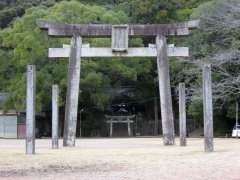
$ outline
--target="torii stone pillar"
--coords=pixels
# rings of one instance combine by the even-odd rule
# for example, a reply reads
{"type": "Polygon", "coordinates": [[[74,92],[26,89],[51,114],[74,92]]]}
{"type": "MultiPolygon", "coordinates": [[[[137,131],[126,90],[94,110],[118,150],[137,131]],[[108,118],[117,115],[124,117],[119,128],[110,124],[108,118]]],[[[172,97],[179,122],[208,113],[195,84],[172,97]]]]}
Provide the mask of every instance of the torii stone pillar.
{"type": "Polygon", "coordinates": [[[180,83],[179,86],[179,130],[180,142],[180,146],[186,146],[186,98],[185,87],[185,83],[180,83]]]}
{"type": "Polygon", "coordinates": [[[209,152],[213,151],[213,116],[212,97],[212,88],[211,69],[211,65],[209,64],[205,64],[203,67],[203,97],[204,115],[204,142],[205,152],[209,152]]]}
{"type": "Polygon", "coordinates": [[[27,85],[26,104],[27,102],[26,109],[26,154],[35,154],[35,105],[36,87],[36,69],[34,65],[28,65],[27,68],[27,85]]]}
{"type": "Polygon", "coordinates": [[[173,118],[172,102],[171,93],[170,81],[169,72],[169,68],[167,55],[167,48],[166,39],[164,36],[160,35],[156,37],[157,57],[157,61],[158,61],[157,65],[159,76],[158,74],[159,79],[159,83],[160,99],[161,109],[162,121],[163,139],[164,145],[174,145],[175,143],[174,123],[173,118]]]}
{"type": "Polygon", "coordinates": [[[59,135],[58,131],[59,117],[59,109],[58,104],[59,100],[58,96],[59,92],[59,88],[58,85],[53,85],[52,88],[52,147],[53,149],[57,149],[58,147],[58,133],[59,135]]]}
{"type": "Polygon", "coordinates": [[[63,146],[75,146],[76,128],[77,120],[78,100],[79,89],[80,75],[81,58],[82,38],[79,36],[73,36],[71,40],[70,53],[69,57],[69,61],[68,82],[67,90],[66,107],[65,112],[64,131],[63,142],[63,146]]]}

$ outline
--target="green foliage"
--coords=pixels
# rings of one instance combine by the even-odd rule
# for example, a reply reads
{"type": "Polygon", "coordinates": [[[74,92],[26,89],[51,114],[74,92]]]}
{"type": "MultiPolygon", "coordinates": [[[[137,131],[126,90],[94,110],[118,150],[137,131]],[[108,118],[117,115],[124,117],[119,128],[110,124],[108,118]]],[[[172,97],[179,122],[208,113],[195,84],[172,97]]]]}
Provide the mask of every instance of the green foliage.
{"type": "MultiPolygon", "coordinates": [[[[62,2],[47,10],[45,7],[35,7],[28,9],[22,18],[17,18],[12,28],[7,28],[0,32],[0,37],[2,50],[0,52],[2,55],[1,63],[5,64],[0,70],[2,72],[0,77],[5,84],[1,84],[1,91],[11,92],[12,96],[5,102],[5,109],[13,108],[21,110],[25,109],[25,91],[26,65],[31,64],[35,64],[37,69],[37,93],[36,106],[38,111],[48,110],[51,106],[51,95],[48,93],[51,92],[51,87],[54,82],[60,85],[60,106],[64,105],[67,81],[67,61],[60,58],[57,60],[47,58],[47,50],[51,47],[60,47],[64,43],[69,43],[69,39],[65,39],[49,38],[46,33],[42,31],[37,27],[36,22],[39,18],[53,22],[68,23],[92,23],[98,21],[101,23],[124,23],[128,21],[126,15],[121,12],[106,11],[104,8],[96,6],[89,6],[76,2],[62,2]],[[122,15],[118,18],[119,14],[122,15]],[[14,70],[10,72],[9,70],[14,70]]],[[[108,87],[110,87],[110,83],[115,84],[115,82],[109,79],[105,72],[101,67],[105,60],[101,61],[89,60],[83,60],[82,63],[83,69],[81,73],[81,84],[84,88],[81,88],[81,96],[87,96],[79,98],[82,99],[90,99],[91,105],[102,105],[109,101],[108,87]]],[[[118,73],[124,72],[126,74],[120,75],[126,79],[130,76],[133,76],[125,65],[120,65],[121,61],[116,60],[113,66],[118,73]]],[[[110,46],[110,39],[86,39],[86,41],[91,43],[91,46],[110,46]]],[[[122,81],[116,78],[116,85],[122,81]]],[[[114,70],[110,68],[112,67],[105,65],[109,68],[106,70],[114,70]]]]}
{"type": "Polygon", "coordinates": [[[11,21],[15,19],[16,17],[21,16],[24,14],[26,9],[36,6],[49,7],[53,6],[57,1],[53,0],[14,0],[7,0],[9,1],[1,2],[0,3],[0,28],[4,28],[10,25],[11,21]]]}
{"type": "Polygon", "coordinates": [[[176,17],[176,11],[183,9],[185,8],[186,2],[185,0],[173,0],[175,1],[164,0],[160,1],[156,0],[151,0],[147,1],[143,0],[131,0],[130,2],[129,15],[134,23],[164,23],[174,21],[176,17]]]}
{"type": "Polygon", "coordinates": [[[199,100],[192,102],[188,108],[188,114],[196,118],[196,117],[198,118],[203,117],[203,102],[199,100]]]}
{"type": "Polygon", "coordinates": [[[127,17],[124,13],[120,12],[107,11],[103,8],[98,6],[90,6],[81,4],[77,2],[70,2],[72,3],[67,2],[63,2],[58,4],[57,4],[51,9],[51,13],[46,17],[45,18],[46,20],[54,22],[69,23],[87,24],[90,23],[114,23],[112,24],[126,23],[127,21],[127,17]]]}
{"type": "Polygon", "coordinates": [[[101,5],[113,4],[113,5],[121,3],[125,1],[128,1],[126,0],[90,0],[92,1],[84,0],[77,0],[75,1],[81,2],[88,3],[92,5],[94,4],[101,5]]]}
{"type": "Polygon", "coordinates": [[[172,18],[177,21],[181,21],[180,22],[189,20],[189,19],[191,15],[193,10],[191,9],[190,9],[186,8],[188,9],[183,9],[177,10],[173,13],[172,18]]]}
{"type": "Polygon", "coordinates": [[[197,8],[198,6],[207,2],[211,1],[213,0],[187,0],[187,7],[191,9],[193,8],[197,8]]]}
{"type": "Polygon", "coordinates": [[[9,22],[11,22],[13,18],[14,18],[19,15],[19,13],[17,9],[13,8],[5,8],[5,9],[0,11],[0,27],[2,28],[7,26],[9,22]]]}
{"type": "MultiPolygon", "coordinates": [[[[191,16],[194,19],[200,19],[200,28],[192,33],[189,37],[185,37],[183,41],[182,39],[177,40],[179,45],[191,47],[190,51],[192,57],[185,61],[189,62],[193,65],[188,71],[184,70],[186,74],[184,80],[190,88],[192,88],[196,94],[201,95],[201,88],[202,64],[205,62],[212,64],[213,97],[215,110],[214,112],[215,116],[218,115],[218,119],[224,118],[224,121],[232,122],[230,118],[234,118],[235,110],[235,103],[240,100],[239,96],[240,92],[238,79],[239,75],[239,44],[240,36],[239,23],[238,23],[240,9],[236,6],[240,1],[236,0],[227,1],[225,0],[214,0],[203,4],[196,8],[191,16]]],[[[200,104],[198,99],[203,97],[200,96],[196,101],[194,100],[189,107],[189,113],[195,116],[201,118],[202,115],[197,113],[199,104],[200,104]]]]}
{"type": "Polygon", "coordinates": [[[192,15],[192,18],[201,18],[201,28],[206,31],[209,31],[214,32],[220,30],[220,31],[224,30],[228,30],[232,29],[237,28],[239,27],[239,23],[238,19],[240,18],[239,11],[239,6],[238,6],[240,2],[239,0],[228,0],[230,1],[222,0],[214,0],[209,2],[208,2],[201,5],[196,9],[192,15]]]}

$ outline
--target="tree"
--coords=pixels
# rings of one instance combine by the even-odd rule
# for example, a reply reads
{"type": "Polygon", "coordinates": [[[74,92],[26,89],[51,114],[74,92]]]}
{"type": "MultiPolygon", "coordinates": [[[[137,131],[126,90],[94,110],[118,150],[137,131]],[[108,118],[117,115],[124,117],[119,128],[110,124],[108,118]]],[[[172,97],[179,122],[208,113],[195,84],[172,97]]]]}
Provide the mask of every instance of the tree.
{"type": "Polygon", "coordinates": [[[25,12],[25,10],[31,7],[39,6],[46,7],[50,7],[54,5],[57,1],[53,0],[23,0],[25,1],[19,0],[7,0],[4,2],[0,2],[0,28],[4,28],[10,25],[11,25],[11,21],[12,21],[19,16],[22,16],[25,12]]]}
{"type": "Polygon", "coordinates": [[[131,17],[131,21],[135,23],[165,23],[173,21],[176,13],[179,10],[184,9],[185,4],[186,6],[186,1],[184,0],[173,0],[175,1],[164,0],[160,1],[156,0],[151,0],[147,1],[143,0],[131,0],[130,2],[129,15],[131,17]]]}
{"type": "MultiPolygon", "coordinates": [[[[6,104],[8,108],[25,109],[25,73],[27,64],[35,64],[37,68],[37,111],[47,110],[50,106],[51,100],[49,93],[51,90],[51,86],[54,82],[60,84],[61,96],[61,105],[64,105],[66,87],[67,69],[67,60],[55,60],[47,58],[47,49],[50,47],[58,47],[65,43],[69,43],[69,39],[60,39],[50,38],[36,26],[36,20],[41,19],[64,23],[90,23],[98,20],[99,21],[105,23],[110,22],[117,23],[126,22],[127,20],[126,15],[120,12],[115,13],[111,11],[107,11],[103,8],[96,6],[87,6],[77,2],[62,2],[50,9],[38,7],[31,8],[27,10],[25,15],[21,18],[16,19],[12,28],[7,28],[0,33],[1,44],[4,54],[10,54],[11,59],[8,60],[9,66],[13,67],[16,71],[12,72],[11,78],[4,77],[4,74],[8,74],[9,69],[3,69],[1,76],[6,82],[5,87],[1,86],[1,91],[11,92],[12,96],[8,100],[6,104]],[[119,13],[122,15],[118,18],[119,13]]],[[[108,77],[99,71],[100,64],[93,60],[83,60],[82,64],[84,67],[82,73],[82,78],[83,86],[86,87],[96,88],[103,85],[109,86],[110,80],[109,82],[108,77]],[[95,66],[97,68],[90,68],[95,66]]],[[[101,104],[107,101],[109,97],[103,94],[99,89],[91,93],[90,98],[93,104],[101,104]]],[[[92,43],[97,41],[93,39],[86,39],[85,41],[92,43]]],[[[86,94],[83,92],[88,89],[82,89],[82,94],[86,94]]],[[[104,93],[107,94],[106,90],[104,93]]]]}
{"type": "Polygon", "coordinates": [[[194,12],[191,18],[200,18],[201,21],[199,30],[195,31],[191,36],[184,41],[181,42],[181,45],[188,44],[193,47],[191,50],[192,54],[191,58],[186,59],[184,58],[178,58],[178,61],[185,63],[191,63],[194,68],[188,68],[183,71],[184,75],[184,80],[187,82],[190,89],[190,95],[195,94],[192,98],[193,102],[190,106],[190,111],[195,115],[200,112],[196,103],[202,103],[200,100],[202,95],[201,90],[201,85],[202,65],[205,63],[212,63],[213,85],[213,97],[215,110],[216,114],[220,114],[230,117],[234,117],[232,111],[233,107],[235,107],[235,102],[240,100],[240,83],[239,79],[240,73],[239,69],[240,67],[240,39],[239,41],[240,33],[239,27],[240,23],[239,18],[240,10],[239,6],[240,0],[213,0],[215,1],[208,2],[198,7],[194,12]]]}

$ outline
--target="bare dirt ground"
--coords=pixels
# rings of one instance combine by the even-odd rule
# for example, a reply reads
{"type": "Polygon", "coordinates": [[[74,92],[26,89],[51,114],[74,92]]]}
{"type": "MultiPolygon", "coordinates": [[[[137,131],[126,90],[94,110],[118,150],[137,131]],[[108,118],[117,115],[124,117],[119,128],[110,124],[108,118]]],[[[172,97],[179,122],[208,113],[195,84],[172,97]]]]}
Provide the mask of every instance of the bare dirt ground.
{"type": "MultiPolygon", "coordinates": [[[[51,139],[36,139],[36,155],[25,155],[25,140],[12,140],[0,139],[0,179],[82,179],[106,180],[111,179],[147,179],[151,180],[160,179],[203,179],[226,180],[233,179],[240,180],[239,172],[240,162],[240,139],[214,139],[214,147],[215,151],[210,153],[204,153],[203,139],[199,138],[187,139],[188,147],[179,147],[179,139],[176,139],[176,146],[163,146],[162,137],[156,138],[121,138],[77,139],[76,143],[76,147],[72,148],[61,147],[58,149],[51,149],[51,139]]],[[[62,139],[58,143],[62,145],[62,139]]]]}

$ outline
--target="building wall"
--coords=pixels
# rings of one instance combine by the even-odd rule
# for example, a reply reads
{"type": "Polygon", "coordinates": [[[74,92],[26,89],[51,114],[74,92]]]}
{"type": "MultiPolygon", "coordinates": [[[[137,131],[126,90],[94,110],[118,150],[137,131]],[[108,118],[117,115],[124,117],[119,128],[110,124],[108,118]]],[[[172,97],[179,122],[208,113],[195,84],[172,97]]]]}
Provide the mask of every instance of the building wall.
{"type": "Polygon", "coordinates": [[[0,138],[17,138],[17,116],[0,116],[0,138]]]}

